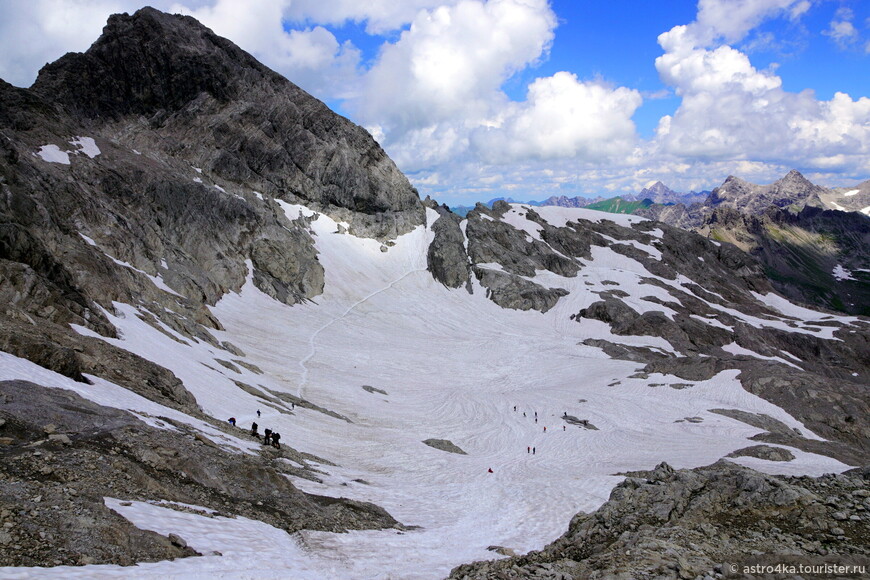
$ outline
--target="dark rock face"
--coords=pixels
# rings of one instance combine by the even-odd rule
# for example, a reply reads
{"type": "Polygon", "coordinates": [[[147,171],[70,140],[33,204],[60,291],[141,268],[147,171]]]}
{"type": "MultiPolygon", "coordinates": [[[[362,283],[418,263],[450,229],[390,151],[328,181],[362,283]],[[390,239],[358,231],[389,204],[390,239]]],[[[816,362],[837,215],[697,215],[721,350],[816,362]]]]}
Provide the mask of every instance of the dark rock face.
{"type": "Polygon", "coordinates": [[[93,122],[113,121],[114,136],[129,146],[162,151],[186,160],[220,178],[274,196],[286,196],[368,215],[397,213],[401,230],[423,223],[424,213],[416,191],[366,131],[332,112],[326,106],[190,17],[166,14],[145,7],[133,15],[113,15],[99,40],[84,54],[71,53],[42,70],[32,90],[93,122]],[[129,125],[144,117],[148,122],[131,133],[129,125]]]}
{"type": "Polygon", "coordinates": [[[469,272],[470,266],[464,244],[464,236],[460,228],[461,219],[457,215],[442,207],[438,207],[439,217],[432,226],[434,238],[427,251],[427,268],[432,274],[434,278],[449,288],[458,288],[470,282],[469,272]]]}
{"type": "Polygon", "coordinates": [[[870,220],[856,212],[848,213],[807,207],[797,213],[774,209],[752,214],[731,210],[716,210],[698,230],[713,238],[731,242],[763,263],[775,288],[791,300],[852,314],[870,315],[870,276],[865,270],[870,269],[870,220]],[[840,279],[834,274],[838,266],[843,269],[840,279]]]}
{"type": "Polygon", "coordinates": [[[560,288],[547,288],[516,275],[474,266],[473,271],[478,280],[487,290],[487,297],[500,306],[519,310],[537,310],[543,313],[550,309],[555,305],[559,298],[568,294],[567,290],[560,288]]]}
{"type": "MultiPolygon", "coordinates": [[[[151,428],[126,411],[103,407],[64,389],[48,388],[25,381],[4,381],[0,383],[0,434],[5,438],[0,450],[0,520],[14,524],[2,529],[9,541],[0,541],[0,566],[43,566],[56,560],[69,566],[89,563],[130,565],[136,562],[199,555],[181,542],[139,529],[104,505],[103,496],[142,501],[155,500],[191,504],[208,508],[208,514],[239,515],[264,521],[293,533],[303,528],[338,531],[399,526],[385,511],[369,503],[304,494],[294,487],[284,474],[288,466],[277,458],[295,452],[286,446],[280,452],[265,447],[260,457],[227,452],[207,438],[196,438],[187,426],[174,422],[175,430],[151,428]]],[[[227,425],[215,423],[216,428],[229,429],[227,425]]],[[[294,460],[304,463],[297,453],[294,460]]],[[[240,429],[232,435],[243,436],[240,429]]]]}
{"type": "MultiPolygon", "coordinates": [[[[525,233],[498,219],[493,219],[489,212],[474,210],[468,214],[466,232],[468,239],[468,252],[473,264],[498,263],[508,272],[520,276],[533,277],[537,270],[548,270],[563,276],[574,276],[580,270],[577,263],[558,254],[546,244],[537,240],[528,240],[525,233]]],[[[493,207],[493,212],[497,212],[497,204],[493,207]]]]}
{"type": "Polygon", "coordinates": [[[608,501],[593,514],[575,514],[566,533],[543,550],[493,562],[481,562],[455,567],[449,578],[459,580],[526,578],[562,579],[597,578],[686,578],[723,577],[731,564],[820,563],[826,555],[835,561],[866,565],[870,559],[866,538],[870,531],[870,521],[864,514],[867,504],[867,470],[820,478],[769,476],[722,461],[708,467],[677,471],[662,463],[654,471],[632,473],[613,490],[608,501]]]}

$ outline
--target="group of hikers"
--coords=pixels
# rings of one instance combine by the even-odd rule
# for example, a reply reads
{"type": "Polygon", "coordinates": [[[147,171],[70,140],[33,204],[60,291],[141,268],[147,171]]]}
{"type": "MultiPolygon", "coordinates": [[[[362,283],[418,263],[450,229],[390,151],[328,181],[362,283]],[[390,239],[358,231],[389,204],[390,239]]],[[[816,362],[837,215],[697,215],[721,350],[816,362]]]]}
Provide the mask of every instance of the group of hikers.
{"type": "MultiPolygon", "coordinates": [[[[263,445],[270,445],[276,449],[280,449],[280,441],[281,437],[280,433],[271,430],[271,429],[266,428],[262,437],[263,445]]],[[[259,426],[256,422],[252,422],[250,434],[252,436],[260,441],[261,437],[258,431],[259,426]]],[[[236,421],[235,417],[231,417],[228,421],[232,426],[236,426],[236,421]]],[[[258,419],[261,415],[260,410],[256,410],[258,419]]]]}

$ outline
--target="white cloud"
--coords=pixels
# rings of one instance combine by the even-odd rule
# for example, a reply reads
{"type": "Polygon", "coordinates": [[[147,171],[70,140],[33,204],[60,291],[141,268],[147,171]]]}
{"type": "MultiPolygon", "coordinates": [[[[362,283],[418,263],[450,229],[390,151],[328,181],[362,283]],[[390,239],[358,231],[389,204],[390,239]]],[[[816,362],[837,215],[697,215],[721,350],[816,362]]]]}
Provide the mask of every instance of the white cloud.
{"type": "Polygon", "coordinates": [[[602,161],[629,154],[636,142],[635,126],[631,119],[635,111],[642,104],[642,97],[638,91],[621,87],[613,89],[597,82],[582,83],[572,73],[560,72],[550,77],[537,79],[529,87],[526,102],[509,105],[499,126],[478,129],[473,135],[473,143],[480,158],[490,163],[504,163],[524,159],[575,158],[586,161],[602,161]]]}
{"type": "Polygon", "coordinates": [[[827,30],[822,33],[831,38],[837,46],[842,49],[846,49],[855,44],[859,39],[859,35],[858,31],[852,22],[854,14],[849,8],[841,7],[836,13],[827,30]]]}
{"type": "Polygon", "coordinates": [[[809,9],[809,2],[805,0],[699,0],[696,20],[691,24],[677,27],[659,36],[659,42],[664,48],[666,44],[676,48],[669,36],[676,31],[684,48],[692,48],[710,45],[720,39],[728,43],[734,43],[743,39],[749,31],[755,28],[766,19],[779,15],[786,15],[793,19],[798,18],[809,9]]]}
{"type": "Polygon", "coordinates": [[[78,1],[70,0],[28,0],[0,2],[0,53],[6,56],[0,59],[0,77],[10,83],[19,86],[30,86],[35,79],[37,71],[46,63],[54,61],[67,52],[86,50],[100,34],[110,14],[123,11],[128,6],[135,3],[109,0],[78,1]]]}
{"type": "Polygon", "coordinates": [[[453,125],[469,120],[479,121],[488,117],[504,98],[499,89],[508,77],[542,57],[552,42],[556,19],[546,0],[463,0],[456,5],[421,11],[397,41],[383,46],[378,60],[366,75],[363,92],[359,99],[349,105],[364,122],[381,124],[388,135],[429,128],[448,121],[453,125]]]}
{"type": "MultiPolygon", "coordinates": [[[[700,29],[709,30],[711,26],[699,24],[702,18],[711,23],[724,7],[720,1],[700,2],[699,22],[675,27],[658,38],[665,53],[655,60],[661,79],[683,99],[674,115],[661,118],[653,150],[687,159],[717,161],[753,160],[779,165],[784,164],[856,171],[867,165],[867,157],[870,153],[870,98],[853,99],[839,92],[831,101],[819,101],[811,91],[792,93],[783,90],[781,79],[771,71],[760,71],[753,67],[747,55],[727,45],[709,47],[702,43],[703,38],[695,33],[700,29]]],[[[760,22],[759,18],[797,7],[794,2],[772,0],[768,2],[743,2],[734,4],[740,26],[729,23],[727,30],[720,29],[706,36],[707,41],[716,38],[739,38],[748,31],[747,26],[760,22]]]]}

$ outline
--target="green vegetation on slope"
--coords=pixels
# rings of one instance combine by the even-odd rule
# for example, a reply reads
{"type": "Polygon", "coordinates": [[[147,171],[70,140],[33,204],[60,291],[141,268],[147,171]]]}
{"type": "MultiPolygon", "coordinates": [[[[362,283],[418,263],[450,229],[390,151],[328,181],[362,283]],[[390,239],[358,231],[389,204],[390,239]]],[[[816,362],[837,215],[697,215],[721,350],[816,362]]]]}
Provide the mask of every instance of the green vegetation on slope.
{"type": "Polygon", "coordinates": [[[619,197],[615,197],[588,205],[587,209],[602,211],[613,213],[631,214],[638,209],[650,207],[653,203],[650,199],[646,199],[639,201],[626,201],[619,197]]]}

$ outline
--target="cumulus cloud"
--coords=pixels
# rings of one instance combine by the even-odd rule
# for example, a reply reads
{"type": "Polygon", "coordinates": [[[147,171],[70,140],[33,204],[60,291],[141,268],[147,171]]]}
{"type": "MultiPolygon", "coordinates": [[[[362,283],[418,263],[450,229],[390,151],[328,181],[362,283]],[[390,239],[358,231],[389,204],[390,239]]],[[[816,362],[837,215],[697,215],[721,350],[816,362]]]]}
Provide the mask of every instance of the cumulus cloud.
{"type": "Polygon", "coordinates": [[[546,0],[464,0],[455,5],[421,11],[396,42],[384,45],[378,60],[366,75],[362,95],[351,106],[364,122],[378,122],[388,134],[422,130],[448,121],[453,125],[461,121],[485,119],[504,98],[499,89],[508,77],[542,57],[552,42],[556,19],[546,0]]]}
{"type": "Polygon", "coordinates": [[[806,0],[699,0],[696,20],[690,24],[678,26],[660,36],[659,43],[663,46],[667,44],[675,48],[680,47],[686,49],[702,46],[708,46],[720,39],[727,43],[734,43],[740,41],[763,21],[774,16],[785,15],[793,19],[798,18],[809,9],[810,3],[806,0]],[[670,38],[673,34],[679,38],[670,38]]]}
{"type": "Polygon", "coordinates": [[[735,4],[741,27],[731,23],[708,34],[699,34],[698,30],[713,30],[711,23],[724,5],[718,0],[700,3],[698,22],[674,28],[658,37],[665,52],[655,63],[660,76],[682,99],[676,113],[661,118],[654,147],[661,152],[689,159],[713,161],[755,160],[776,164],[801,165],[829,169],[857,170],[867,167],[867,157],[870,152],[870,99],[864,97],[856,100],[840,92],[830,101],[819,101],[811,91],[792,93],[783,90],[781,79],[771,71],[761,71],[753,67],[747,55],[727,45],[715,46],[715,38],[739,38],[766,16],[796,9],[797,3],[785,0],[747,1],[735,4]]]}
{"type": "Polygon", "coordinates": [[[621,87],[615,89],[598,82],[580,82],[574,73],[560,72],[550,77],[537,79],[529,86],[527,101],[508,106],[499,125],[477,129],[472,138],[478,156],[490,163],[514,162],[519,159],[577,158],[586,161],[601,161],[628,154],[635,145],[636,137],[635,126],[631,118],[643,100],[638,91],[621,87]]]}

